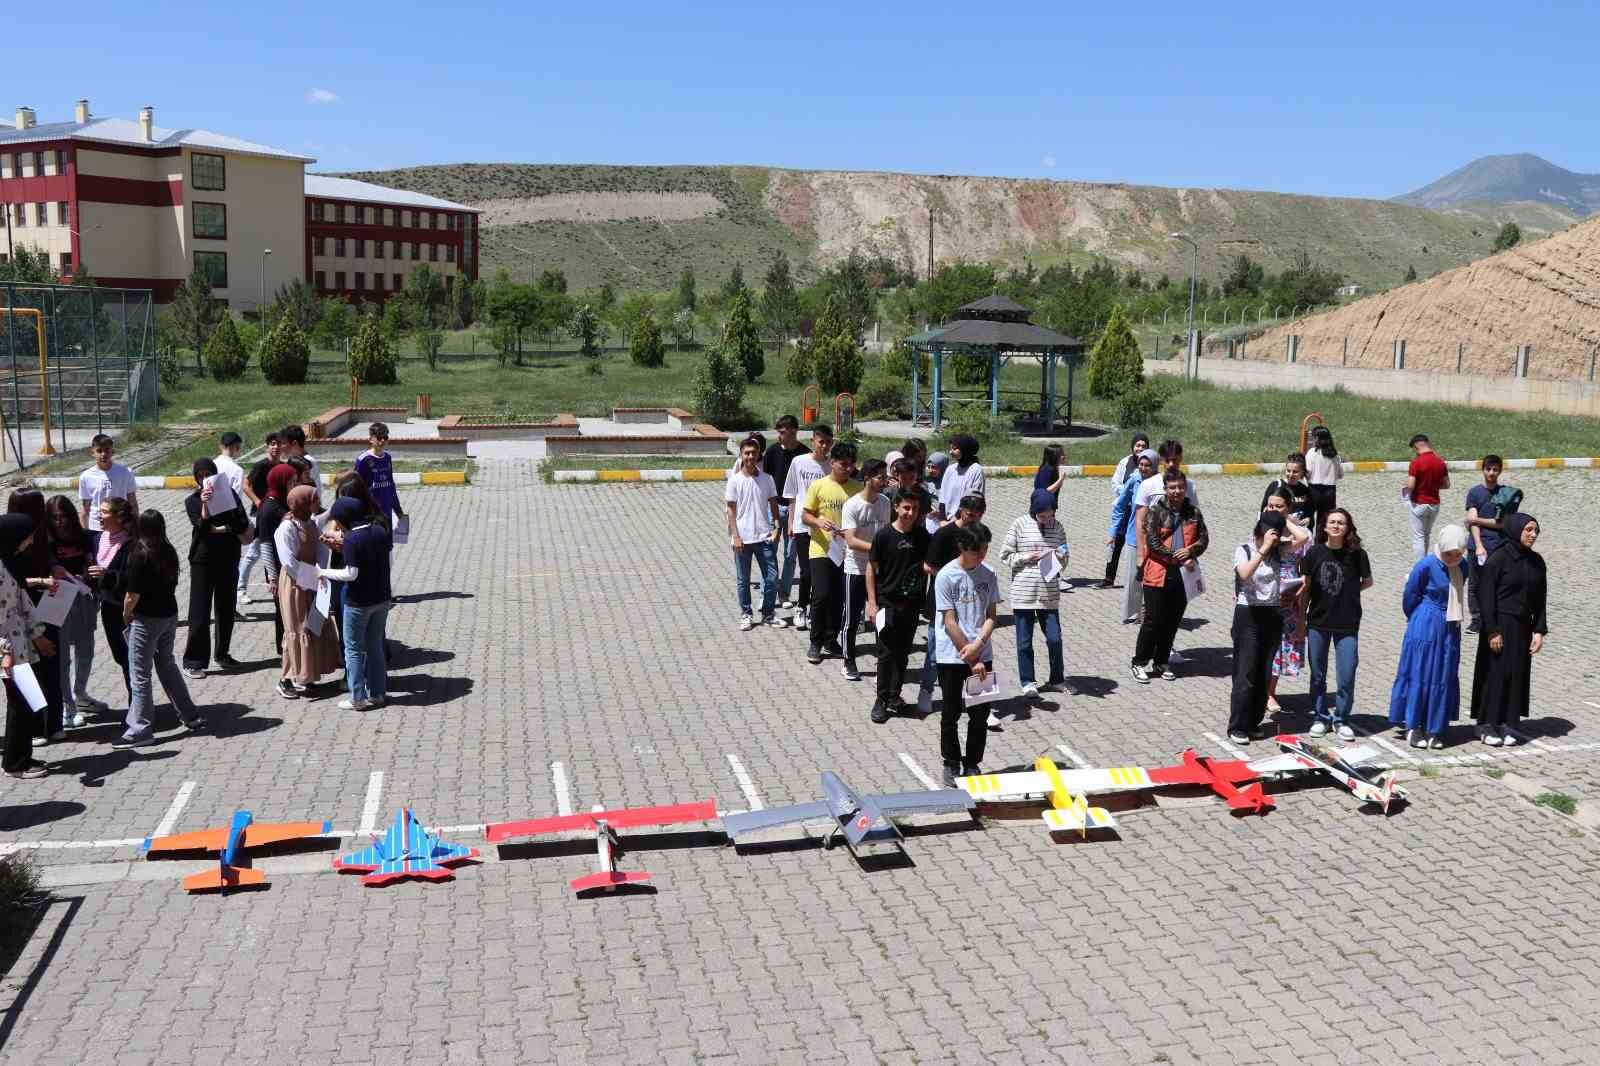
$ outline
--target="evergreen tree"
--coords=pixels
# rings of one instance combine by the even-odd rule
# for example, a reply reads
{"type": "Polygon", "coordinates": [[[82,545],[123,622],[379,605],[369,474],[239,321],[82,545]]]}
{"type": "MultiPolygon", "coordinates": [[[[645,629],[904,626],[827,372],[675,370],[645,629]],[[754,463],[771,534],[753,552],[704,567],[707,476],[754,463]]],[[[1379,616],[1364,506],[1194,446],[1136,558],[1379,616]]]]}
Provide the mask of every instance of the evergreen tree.
{"type": "Polygon", "coordinates": [[[1492,251],[1496,253],[1507,250],[1517,245],[1522,237],[1520,228],[1515,221],[1507,221],[1500,229],[1492,245],[1492,251]]]}
{"type": "Polygon", "coordinates": [[[769,334],[785,341],[793,335],[799,326],[800,314],[800,304],[794,286],[787,257],[780,253],[774,259],[763,279],[763,289],[761,299],[761,316],[769,334]]]}
{"type": "Polygon", "coordinates": [[[190,341],[197,360],[197,371],[203,376],[205,371],[204,352],[207,339],[226,313],[219,307],[213,297],[209,274],[197,268],[177,287],[171,307],[177,326],[190,341]]]}
{"type": "Polygon", "coordinates": [[[1142,355],[1122,305],[1115,304],[1099,340],[1091,352],[1089,364],[1089,387],[1092,396],[1115,400],[1144,383],[1142,355]]]}
{"type": "Polygon", "coordinates": [[[366,314],[361,317],[360,329],[351,345],[348,360],[349,375],[362,384],[394,384],[398,382],[395,353],[384,336],[378,315],[366,314]]]}
{"type": "Polygon", "coordinates": [[[1222,281],[1222,291],[1224,296],[1249,295],[1253,296],[1259,293],[1265,279],[1265,269],[1254,262],[1245,254],[1240,254],[1231,263],[1227,274],[1222,281]]]}
{"type": "Polygon", "coordinates": [[[723,334],[722,343],[729,357],[738,361],[748,382],[754,382],[764,373],[764,353],[751,311],[749,295],[747,291],[742,290],[734,294],[723,334]]]}
{"type": "Polygon", "coordinates": [[[692,394],[696,409],[701,418],[714,425],[726,425],[738,419],[746,385],[744,372],[737,359],[724,350],[724,344],[708,345],[703,361],[697,371],[692,387],[692,394]]]}
{"type": "Polygon", "coordinates": [[[249,355],[245,345],[236,328],[231,315],[223,314],[221,319],[205,343],[203,353],[205,366],[216,380],[231,380],[240,377],[248,365],[249,355]]]}
{"type": "Polygon", "coordinates": [[[590,304],[584,302],[575,313],[572,320],[571,328],[580,341],[580,352],[588,360],[587,367],[590,374],[601,374],[600,358],[603,353],[598,339],[601,329],[599,317],[590,304]]]}
{"type": "Polygon", "coordinates": [[[826,397],[843,392],[855,393],[865,373],[865,361],[851,324],[844,316],[837,298],[831,295],[813,329],[811,355],[818,387],[826,397]]]}
{"type": "Polygon", "coordinates": [[[282,315],[261,343],[259,360],[263,374],[271,384],[300,384],[305,382],[310,359],[309,342],[292,315],[282,315]]]}
{"type": "Polygon", "coordinates": [[[696,281],[692,268],[685,267],[678,282],[674,305],[674,309],[678,311],[687,310],[692,313],[697,306],[696,281]]]}
{"type": "Polygon", "coordinates": [[[729,305],[738,294],[748,294],[748,289],[744,281],[741,267],[736,263],[730,272],[729,276],[722,288],[721,295],[724,302],[729,305]]]}
{"type": "Polygon", "coordinates": [[[1411,283],[1418,280],[1418,275],[1414,265],[1408,265],[1403,278],[1403,283],[1411,283]]]}
{"type": "Polygon", "coordinates": [[[665,348],[661,333],[652,313],[646,310],[638,319],[630,338],[630,358],[637,366],[655,368],[665,365],[665,348]]]}
{"type": "Polygon", "coordinates": [[[811,340],[807,338],[799,338],[789,346],[786,356],[785,377],[790,384],[797,387],[803,387],[811,382],[814,369],[811,340]]]}

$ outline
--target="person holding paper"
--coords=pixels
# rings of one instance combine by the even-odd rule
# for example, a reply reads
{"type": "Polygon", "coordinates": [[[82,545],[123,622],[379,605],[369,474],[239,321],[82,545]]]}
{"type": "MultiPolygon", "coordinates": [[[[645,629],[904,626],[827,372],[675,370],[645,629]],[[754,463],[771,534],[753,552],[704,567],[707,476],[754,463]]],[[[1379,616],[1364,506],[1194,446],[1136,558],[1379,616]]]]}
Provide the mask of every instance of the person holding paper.
{"type": "Polygon", "coordinates": [[[59,580],[49,541],[45,498],[39,490],[25,486],[11,493],[7,502],[7,512],[26,515],[32,522],[36,533],[27,549],[20,554],[21,572],[14,572],[24,586],[35,607],[35,620],[45,625],[45,636],[52,646],[52,652],[41,655],[35,669],[38,682],[47,702],[44,714],[34,720],[36,736],[57,742],[65,740],[64,718],[60,687],[60,665],[57,650],[60,644],[59,622],[52,617],[41,617],[38,607],[43,597],[58,590],[59,580]]]}
{"type": "Polygon", "coordinates": [[[35,532],[33,520],[22,514],[0,515],[0,589],[0,674],[4,674],[6,695],[6,728],[0,768],[7,776],[24,779],[40,778],[49,774],[50,768],[32,756],[34,714],[18,686],[13,673],[18,666],[37,662],[41,653],[53,649],[44,635],[44,627],[33,619],[31,601],[13,574],[13,568],[20,564],[19,555],[28,549],[35,532]]]}
{"type": "Polygon", "coordinates": [[[1001,545],[1000,562],[1008,568],[1010,581],[1008,597],[1015,619],[1019,683],[1023,697],[1036,698],[1041,688],[1035,683],[1033,637],[1035,624],[1043,632],[1051,668],[1044,688],[1052,689],[1065,684],[1063,648],[1059,616],[1060,585],[1068,551],[1062,526],[1056,519],[1056,496],[1047,488],[1036,488],[1032,493],[1028,515],[1020,516],[1012,522],[1001,545]]]}
{"type": "Polygon", "coordinates": [[[385,452],[390,432],[384,422],[372,422],[369,428],[369,449],[358,458],[355,464],[355,472],[367,487],[380,509],[387,527],[394,528],[396,518],[407,519],[406,513],[400,504],[393,473],[392,457],[385,452]]]}
{"type": "Polygon", "coordinates": [[[93,556],[89,538],[80,521],[77,507],[69,496],[57,495],[49,500],[46,507],[51,550],[56,562],[69,579],[80,584],[62,627],[57,659],[60,666],[60,683],[65,724],[75,728],[87,725],[89,713],[108,710],[108,705],[88,695],[88,684],[94,660],[97,598],[89,586],[87,568],[93,556]]]}
{"type": "Polygon", "coordinates": [[[211,624],[214,615],[216,628],[215,661],[226,670],[240,666],[230,653],[237,603],[235,586],[242,552],[242,539],[250,525],[239,498],[232,496],[227,474],[219,470],[211,459],[198,459],[192,466],[197,490],[184,499],[192,531],[188,559],[190,566],[190,588],[188,610],[188,633],[183,656],[183,673],[194,679],[203,678],[212,655],[211,624]],[[231,497],[219,506],[219,496],[231,497]]]}
{"type": "Polygon", "coordinates": [[[307,693],[323,676],[339,669],[341,662],[337,627],[332,619],[325,620],[318,632],[312,633],[306,623],[315,598],[318,581],[317,565],[319,538],[311,518],[317,499],[316,489],[309,485],[295,485],[287,494],[288,513],[277,526],[275,544],[279,567],[278,602],[284,628],[282,651],[282,672],[276,689],[281,698],[295,699],[307,693]]]}
{"type": "Polygon", "coordinates": [[[1233,743],[1242,745],[1270,735],[1262,725],[1267,709],[1267,688],[1273,657],[1280,644],[1284,621],[1281,609],[1283,561],[1293,558],[1284,514],[1265,510],[1255,525],[1249,540],[1236,546],[1233,557],[1235,604],[1231,635],[1234,643],[1234,668],[1227,735],[1233,743]]]}
{"type": "MultiPolygon", "coordinates": [[[[865,578],[868,613],[876,625],[878,658],[875,701],[869,716],[876,725],[886,723],[892,715],[906,712],[906,705],[901,696],[910,650],[919,625],[927,584],[927,556],[931,539],[923,524],[925,493],[903,487],[894,498],[894,521],[873,536],[865,578]]],[[[915,460],[900,459],[895,465],[902,469],[914,466],[915,460]]]]}
{"type": "Polygon", "coordinates": [[[162,687],[183,725],[192,732],[203,730],[207,724],[191,698],[174,655],[178,611],[176,595],[180,566],[177,552],[166,536],[165,520],[160,512],[149,508],[138,516],[136,541],[126,550],[128,557],[123,583],[122,621],[127,628],[130,684],[132,691],[125,732],[113,745],[119,747],[144,746],[155,742],[152,673],[159,677],[162,687]]]}
{"type": "Polygon", "coordinates": [[[1287,486],[1269,489],[1263,503],[1263,510],[1283,514],[1286,521],[1284,543],[1280,546],[1281,602],[1284,624],[1279,646],[1274,655],[1267,690],[1267,711],[1276,716],[1282,710],[1276,698],[1280,676],[1298,677],[1305,661],[1307,639],[1304,589],[1300,569],[1300,561],[1311,546],[1312,536],[1308,511],[1303,515],[1295,510],[1296,495],[1287,486]]]}
{"type": "Polygon", "coordinates": [[[339,709],[362,711],[382,706],[387,700],[387,656],[384,639],[387,616],[391,605],[389,532],[384,525],[366,512],[364,503],[352,497],[337,498],[329,511],[337,528],[324,535],[325,540],[338,542],[345,565],[339,568],[321,568],[318,576],[346,587],[340,624],[349,697],[338,704],[339,709]]]}
{"type": "Polygon", "coordinates": [[[941,748],[944,787],[953,787],[957,776],[979,774],[986,744],[987,715],[980,706],[969,710],[965,705],[965,686],[969,675],[984,681],[992,669],[992,643],[999,592],[996,574],[983,564],[991,539],[988,528],[980,523],[972,528],[961,528],[953,535],[958,556],[942,568],[934,580],[935,603],[940,622],[936,630],[936,658],[941,697],[941,748]],[[964,713],[968,718],[964,754],[958,728],[964,713]]]}
{"type": "Polygon", "coordinates": [[[803,501],[802,521],[810,531],[809,556],[811,577],[810,646],[807,658],[812,665],[820,663],[824,655],[843,655],[838,640],[842,626],[844,541],[839,534],[844,505],[862,486],[850,477],[859,451],[853,443],[842,441],[833,445],[830,454],[831,470],[829,476],[816,479],[807,487],[803,501]]]}
{"type": "Polygon", "coordinates": [[[1138,566],[1145,610],[1130,668],[1134,681],[1146,685],[1157,671],[1166,681],[1177,678],[1170,665],[1173,642],[1187,605],[1187,593],[1181,569],[1194,570],[1210,539],[1202,513],[1187,494],[1188,480],[1181,471],[1169,467],[1163,475],[1164,494],[1145,507],[1138,537],[1138,566]]]}

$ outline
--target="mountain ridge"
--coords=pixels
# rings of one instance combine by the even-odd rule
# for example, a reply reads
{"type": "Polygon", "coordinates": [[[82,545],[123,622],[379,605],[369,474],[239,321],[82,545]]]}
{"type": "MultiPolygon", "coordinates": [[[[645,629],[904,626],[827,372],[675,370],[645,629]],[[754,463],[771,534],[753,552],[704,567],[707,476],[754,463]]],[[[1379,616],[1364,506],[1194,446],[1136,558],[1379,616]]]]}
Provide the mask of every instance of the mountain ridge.
{"type": "Polygon", "coordinates": [[[1394,198],[1396,202],[1439,210],[1477,201],[1500,204],[1538,203],[1554,206],[1578,219],[1600,212],[1600,174],[1586,174],[1568,170],[1531,153],[1483,156],[1418,189],[1394,198]]]}

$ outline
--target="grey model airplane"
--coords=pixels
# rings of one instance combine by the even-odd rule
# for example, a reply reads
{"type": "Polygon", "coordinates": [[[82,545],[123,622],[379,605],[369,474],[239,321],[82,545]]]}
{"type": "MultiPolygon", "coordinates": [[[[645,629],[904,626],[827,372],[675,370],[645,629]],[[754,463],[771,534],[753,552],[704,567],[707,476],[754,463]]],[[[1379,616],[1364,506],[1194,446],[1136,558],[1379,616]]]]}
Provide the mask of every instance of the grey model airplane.
{"type": "Polygon", "coordinates": [[[722,816],[724,830],[736,846],[741,836],[764,829],[807,821],[831,820],[833,824],[824,840],[824,847],[830,846],[835,835],[841,835],[855,856],[901,848],[903,838],[891,818],[897,815],[974,810],[975,800],[964,790],[949,789],[860,796],[830,770],[820,774],[821,786],[826,797],[823,801],[722,816]]]}

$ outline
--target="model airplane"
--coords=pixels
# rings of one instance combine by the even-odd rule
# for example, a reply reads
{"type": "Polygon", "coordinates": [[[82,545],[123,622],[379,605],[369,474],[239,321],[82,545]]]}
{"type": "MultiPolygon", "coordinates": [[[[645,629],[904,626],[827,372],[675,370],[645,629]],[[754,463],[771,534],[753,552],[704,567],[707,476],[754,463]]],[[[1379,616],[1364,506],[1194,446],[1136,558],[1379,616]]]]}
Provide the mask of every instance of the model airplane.
{"type": "Polygon", "coordinates": [[[274,843],[331,833],[331,821],[257,824],[249,810],[239,810],[234,814],[228,827],[146,839],[140,847],[147,854],[193,851],[215,851],[219,853],[218,870],[198,873],[183,879],[183,888],[190,892],[214,890],[224,894],[231,888],[267,885],[265,873],[250,867],[240,858],[243,850],[274,843]]]}
{"type": "Polygon", "coordinates": [[[453,877],[452,867],[477,858],[478,850],[469,847],[444,843],[422,826],[408,807],[399,811],[391,825],[380,840],[367,847],[335,859],[332,866],[338,871],[363,873],[362,885],[376,887],[411,878],[446,880],[453,877]]]}
{"type": "Polygon", "coordinates": [[[1085,794],[1074,795],[1067,786],[1054,762],[1042,755],[1035,763],[1036,770],[1044,774],[1050,785],[1050,807],[1042,812],[1041,818],[1050,831],[1065,831],[1076,830],[1086,839],[1089,829],[1111,829],[1116,827],[1115,819],[1104,808],[1089,806],[1085,794]]]}
{"type": "Polygon", "coordinates": [[[592,830],[596,834],[597,872],[572,880],[570,886],[574,892],[614,890],[626,884],[641,883],[650,880],[650,874],[642,871],[619,871],[615,863],[624,851],[616,829],[679,824],[715,820],[717,813],[714,801],[644,808],[605,810],[513,822],[491,824],[486,827],[486,839],[493,844],[514,837],[543,835],[571,830],[592,830]]]}
{"type": "Polygon", "coordinates": [[[1406,792],[1396,786],[1397,774],[1392,771],[1372,779],[1363,775],[1356,765],[1355,755],[1368,749],[1348,749],[1342,752],[1316,744],[1294,735],[1280,735],[1273,739],[1289,757],[1296,760],[1304,769],[1325,772],[1364,803],[1376,804],[1386,814],[1395,798],[1406,802],[1406,792]]]}
{"type": "Polygon", "coordinates": [[[826,800],[810,803],[722,816],[723,826],[728,836],[737,844],[740,836],[763,829],[813,820],[829,820],[832,824],[823,846],[829,846],[835,835],[841,835],[854,855],[901,848],[903,838],[892,820],[895,815],[971,811],[975,805],[973,797],[959,789],[951,789],[859,796],[832,771],[823,771],[820,780],[826,800]]]}

